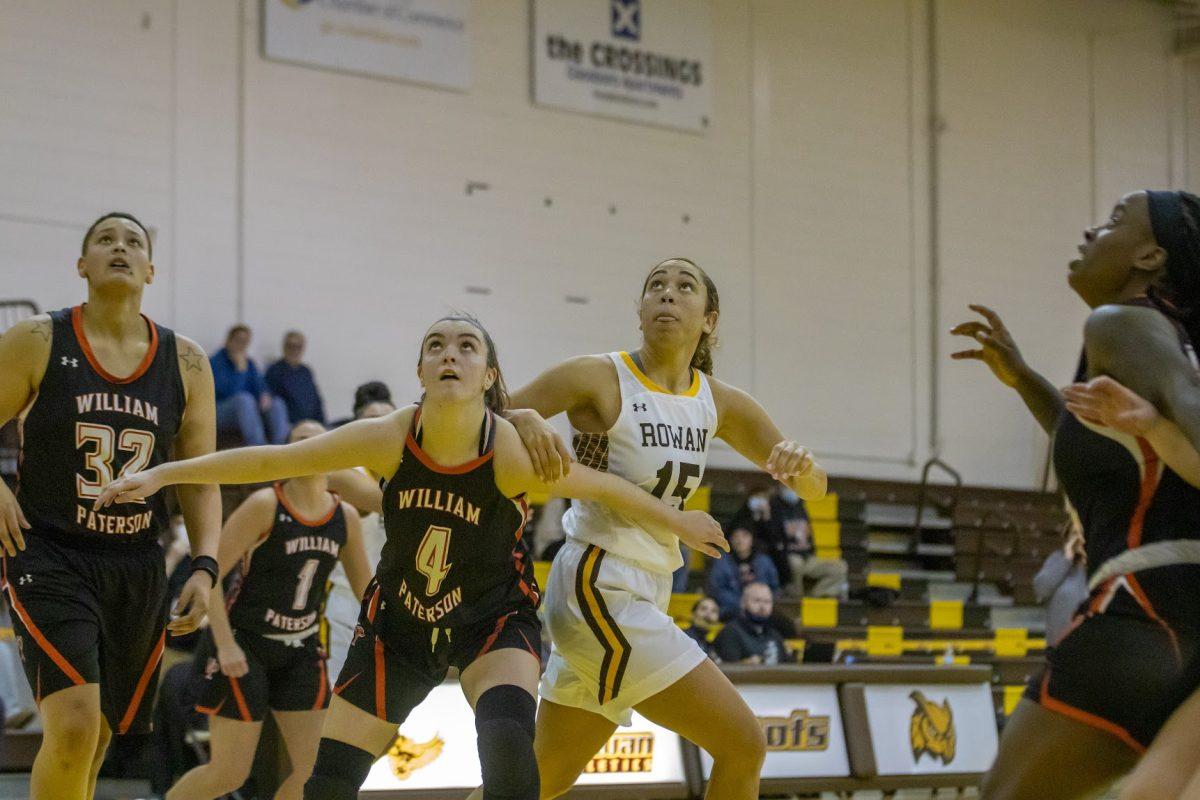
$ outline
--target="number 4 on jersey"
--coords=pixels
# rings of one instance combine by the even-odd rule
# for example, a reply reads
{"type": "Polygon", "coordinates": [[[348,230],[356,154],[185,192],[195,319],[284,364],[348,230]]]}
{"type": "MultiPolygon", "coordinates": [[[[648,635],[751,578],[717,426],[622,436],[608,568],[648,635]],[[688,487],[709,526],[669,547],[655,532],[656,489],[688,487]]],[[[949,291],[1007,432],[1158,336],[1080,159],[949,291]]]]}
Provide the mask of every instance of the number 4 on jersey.
{"type": "Polygon", "coordinates": [[[431,525],[427,530],[419,546],[416,557],[416,569],[429,580],[425,593],[430,596],[437,594],[452,565],[448,560],[451,529],[443,526],[431,525]]]}
{"type": "Polygon", "coordinates": [[[686,501],[700,484],[701,467],[695,463],[667,461],[656,474],[657,483],[650,493],[661,499],[665,499],[676,508],[681,508],[686,501]]]}

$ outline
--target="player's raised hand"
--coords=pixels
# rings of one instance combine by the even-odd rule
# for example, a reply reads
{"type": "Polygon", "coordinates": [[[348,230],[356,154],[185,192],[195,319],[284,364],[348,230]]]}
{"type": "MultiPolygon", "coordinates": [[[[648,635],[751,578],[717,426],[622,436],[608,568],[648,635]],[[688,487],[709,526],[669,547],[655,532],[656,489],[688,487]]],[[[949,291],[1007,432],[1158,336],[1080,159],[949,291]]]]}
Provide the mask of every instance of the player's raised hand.
{"type": "Polygon", "coordinates": [[[154,468],[143,472],[132,473],[119,478],[106,485],[102,490],[94,505],[97,510],[116,503],[126,503],[144,499],[154,494],[162,488],[163,483],[154,468]]]}
{"type": "Polygon", "coordinates": [[[1002,383],[1011,387],[1016,385],[1026,367],[1017,345],[999,315],[986,306],[971,304],[969,308],[983,317],[985,321],[973,320],[955,325],[949,332],[953,335],[971,338],[981,345],[980,349],[958,351],[951,354],[951,358],[957,360],[979,360],[985,363],[1002,383]]]}
{"type": "Polygon", "coordinates": [[[1108,376],[1099,376],[1085,383],[1075,383],[1062,389],[1067,410],[1082,420],[1100,424],[1132,436],[1143,437],[1161,418],[1154,405],[1108,376]]]}
{"type": "Polygon", "coordinates": [[[530,456],[536,474],[543,483],[552,484],[568,474],[572,458],[571,453],[562,438],[544,418],[533,409],[515,409],[508,413],[507,418],[513,425],[517,431],[530,456]]]}
{"type": "Polygon", "coordinates": [[[22,531],[31,527],[24,515],[17,500],[4,482],[0,480],[0,549],[9,556],[15,556],[17,552],[25,549],[25,543],[22,531]]]}
{"type": "Polygon", "coordinates": [[[195,571],[185,584],[171,612],[172,618],[167,627],[173,636],[181,636],[195,631],[203,621],[207,614],[209,595],[212,589],[212,578],[210,573],[203,571],[195,571]]]}
{"type": "Polygon", "coordinates": [[[785,440],[776,444],[769,457],[766,464],[766,471],[775,479],[785,483],[794,477],[803,477],[812,471],[816,463],[810,451],[796,442],[785,440]]]}
{"type": "Polygon", "coordinates": [[[234,643],[226,647],[218,647],[217,657],[221,672],[226,676],[238,678],[248,674],[248,664],[243,650],[234,643]]]}
{"type": "Polygon", "coordinates": [[[708,514],[702,511],[678,511],[678,522],[671,527],[685,545],[710,557],[721,558],[721,551],[728,552],[730,548],[719,523],[708,514]]]}

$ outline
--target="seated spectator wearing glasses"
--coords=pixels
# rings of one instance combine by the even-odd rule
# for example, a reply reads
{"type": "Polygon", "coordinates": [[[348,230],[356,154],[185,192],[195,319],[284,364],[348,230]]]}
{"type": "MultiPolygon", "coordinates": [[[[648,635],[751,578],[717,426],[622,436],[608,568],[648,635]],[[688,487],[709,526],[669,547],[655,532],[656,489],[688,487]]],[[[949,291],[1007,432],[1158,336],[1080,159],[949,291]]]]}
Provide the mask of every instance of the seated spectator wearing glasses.
{"type": "Polygon", "coordinates": [[[777,484],[767,492],[751,496],[735,516],[735,524],[749,526],[763,552],[770,556],[783,586],[793,589],[798,594],[803,593],[803,580],[807,577],[813,584],[809,595],[817,597],[842,597],[846,594],[848,567],[844,560],[818,557],[814,548],[810,521],[802,499],[788,487],[777,484]]]}
{"type": "Polygon", "coordinates": [[[324,425],[326,421],[322,397],[316,385],[313,373],[309,366],[302,362],[307,340],[301,332],[293,330],[285,334],[282,345],[282,358],[271,365],[265,373],[265,381],[270,391],[283,400],[287,407],[289,422],[293,425],[303,420],[314,420],[324,425]]]}
{"type": "Polygon", "coordinates": [[[286,407],[282,400],[272,395],[253,360],[247,355],[252,333],[246,324],[238,324],[229,329],[225,346],[211,357],[215,393],[218,432],[222,434],[239,433],[245,445],[281,444],[285,442],[290,429],[286,407]]]}
{"type": "Polygon", "coordinates": [[[778,592],[780,586],[778,574],[770,557],[755,551],[753,534],[749,528],[739,525],[728,536],[730,554],[711,562],[708,583],[708,595],[716,600],[721,620],[733,618],[739,613],[744,587],[756,582],[767,585],[773,594],[778,592]]]}
{"type": "Polygon", "coordinates": [[[757,664],[770,665],[791,662],[793,658],[782,635],[769,623],[773,610],[773,595],[770,587],[763,583],[755,582],[746,586],[742,596],[739,615],[726,624],[712,644],[712,650],[717,659],[725,663],[757,664]]]}

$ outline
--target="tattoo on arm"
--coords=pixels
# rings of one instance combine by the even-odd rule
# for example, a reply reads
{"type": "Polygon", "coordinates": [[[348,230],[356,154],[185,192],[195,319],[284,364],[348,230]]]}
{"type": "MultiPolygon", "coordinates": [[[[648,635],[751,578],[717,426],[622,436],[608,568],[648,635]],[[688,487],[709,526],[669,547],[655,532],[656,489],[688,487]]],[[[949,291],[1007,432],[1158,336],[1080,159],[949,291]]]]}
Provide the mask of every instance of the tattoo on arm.
{"type": "Polygon", "coordinates": [[[48,320],[40,320],[33,325],[32,334],[42,337],[44,342],[49,342],[52,337],[52,323],[48,320]]]}
{"type": "Polygon", "coordinates": [[[190,343],[180,354],[179,358],[183,361],[186,371],[202,371],[202,365],[201,367],[202,357],[190,343]]]}

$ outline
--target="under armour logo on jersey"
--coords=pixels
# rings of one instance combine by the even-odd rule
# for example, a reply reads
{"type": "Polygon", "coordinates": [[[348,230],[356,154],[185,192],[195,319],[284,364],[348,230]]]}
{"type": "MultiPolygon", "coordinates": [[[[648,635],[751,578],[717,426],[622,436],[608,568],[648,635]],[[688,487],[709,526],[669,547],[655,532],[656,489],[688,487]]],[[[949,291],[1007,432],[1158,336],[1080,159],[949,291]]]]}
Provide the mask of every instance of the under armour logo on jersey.
{"type": "Polygon", "coordinates": [[[18,582],[18,586],[22,586],[33,583],[33,576],[27,573],[19,577],[18,582]]]}
{"type": "Polygon", "coordinates": [[[78,359],[61,356],[61,365],[64,366],[78,367],[78,359]]]}
{"type": "Polygon", "coordinates": [[[633,405],[633,410],[636,412],[643,412],[647,411],[647,403],[638,403],[634,402],[633,405]]]}

